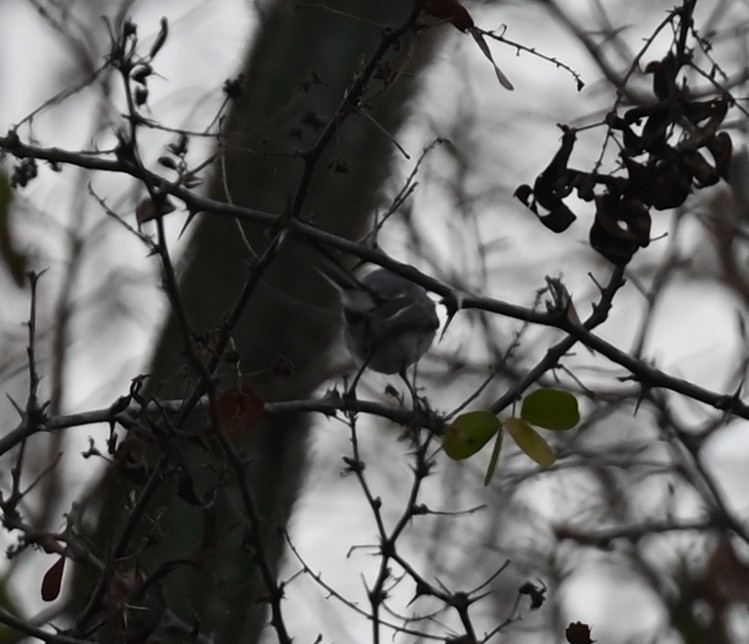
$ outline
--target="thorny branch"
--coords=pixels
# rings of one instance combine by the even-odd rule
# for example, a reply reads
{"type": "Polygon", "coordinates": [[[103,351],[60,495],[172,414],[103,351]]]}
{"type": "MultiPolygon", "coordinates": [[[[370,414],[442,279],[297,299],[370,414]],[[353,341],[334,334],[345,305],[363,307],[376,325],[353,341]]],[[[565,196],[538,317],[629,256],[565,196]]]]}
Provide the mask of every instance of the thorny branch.
{"type": "MultiPolygon", "coordinates": [[[[31,274],[31,307],[27,356],[29,382],[27,403],[17,426],[0,435],[0,457],[17,448],[10,495],[0,498],[4,529],[22,534],[14,553],[36,544],[97,570],[101,575],[70,633],[48,633],[0,608],[0,622],[47,642],[75,644],[96,636],[103,619],[128,618],[129,600],[141,599],[143,591],[179,565],[201,565],[200,557],[169,561],[143,578],[122,566],[130,558],[137,559],[136,529],[152,520],[152,500],[158,488],[187,469],[181,450],[189,420],[202,411],[209,430],[206,435],[188,437],[227,468],[241,499],[241,519],[245,541],[260,574],[271,623],[279,643],[292,642],[285,615],[285,583],[277,577],[261,537],[262,517],[247,481],[248,459],[223,430],[216,374],[239,320],[288,237],[307,238],[330,249],[388,268],[439,295],[451,318],[474,311],[563,332],[563,337],[548,347],[544,356],[522,372],[487,408],[500,415],[549,373],[566,369],[564,361],[576,344],[586,347],[624,370],[618,380],[634,382],[637,395],[621,395],[622,404],[649,403],[679,472],[707,505],[706,517],[689,520],[655,520],[595,529],[558,524],[554,538],[605,548],[618,539],[637,542],[649,536],[673,532],[720,532],[749,543],[749,531],[722,495],[716,475],[705,465],[702,447],[713,430],[691,431],[673,413],[667,391],[720,412],[712,428],[736,418],[749,419],[749,404],[743,401],[741,386],[729,394],[710,390],[658,368],[643,356],[644,338],[658,297],[680,266],[675,249],[661,265],[646,296],[651,303],[635,350],[626,350],[594,332],[606,322],[617,295],[625,286],[626,265],[633,253],[603,252],[614,264],[589,316],[581,323],[572,305],[543,311],[479,294],[435,278],[392,257],[368,241],[352,241],[332,234],[302,219],[314,174],[345,120],[368,111],[362,101],[386,54],[399,46],[404,36],[424,29],[422,9],[435,12],[431,2],[416,2],[406,21],[393,28],[381,28],[380,44],[364,63],[312,145],[305,150],[282,153],[300,158],[304,166],[286,212],[271,212],[205,198],[193,189],[199,171],[209,168],[213,158],[193,171],[180,171],[178,180],[170,180],[144,166],[141,156],[144,128],[170,128],[143,118],[141,108],[148,96],[145,81],[167,35],[166,22],[147,56],[138,55],[135,25],[128,21],[114,29],[110,57],[79,84],[49,99],[0,139],[0,150],[14,158],[132,177],[144,188],[152,207],[148,219],[155,221],[156,239],[140,237],[159,259],[164,289],[177,316],[186,359],[196,377],[183,399],[165,400],[140,396],[141,378],[135,378],[131,391],[106,408],[71,414],[49,413],[40,398],[36,350],[37,286],[41,274],[31,274]],[[116,428],[157,445],[159,457],[138,471],[143,478],[116,536],[103,558],[80,534],[81,526],[73,519],[61,534],[37,530],[23,520],[19,502],[35,485],[22,489],[21,478],[28,441],[39,432],[53,433],[91,425],[110,425],[109,455],[118,460],[116,428]],[[205,360],[196,349],[194,329],[184,307],[163,221],[174,209],[171,199],[179,200],[188,213],[262,225],[272,240],[250,266],[233,308],[223,320],[211,354],[205,360]],[[22,140],[20,129],[41,113],[91,84],[110,68],[118,69],[123,82],[127,126],[115,150],[65,150],[22,140]],[[114,589],[124,598],[119,606],[110,604],[114,589]]],[[[501,623],[482,638],[470,608],[490,595],[490,586],[508,566],[507,562],[472,591],[451,591],[418,570],[419,566],[402,554],[401,542],[422,516],[451,513],[431,509],[422,502],[425,482],[441,462],[435,446],[449,419],[426,397],[411,409],[331,392],[315,398],[262,403],[263,415],[310,412],[345,421],[350,430],[351,456],[345,457],[346,471],[357,480],[376,525],[379,563],[373,581],[367,585],[368,611],[338,593],[321,576],[313,573],[287,534],[288,545],[303,569],[325,591],[371,621],[373,642],[381,642],[383,626],[401,634],[437,639],[428,629],[418,630],[386,618],[390,613],[406,625],[418,620],[434,622],[443,612],[453,611],[463,633],[449,641],[472,643],[489,640],[520,618],[518,602],[524,592],[543,604],[543,591],[524,585],[501,623]],[[410,450],[411,486],[392,525],[366,472],[366,459],[360,441],[362,415],[380,418],[404,427],[410,450]],[[406,580],[415,586],[414,600],[431,597],[441,608],[425,617],[407,618],[391,608],[387,599],[406,580]]],[[[719,109],[737,106],[731,91],[745,76],[721,73],[693,22],[696,0],[686,0],[663,18],[623,73],[608,61],[603,47],[554,1],[540,3],[577,37],[617,92],[611,114],[628,101],[641,111],[623,123],[609,118],[600,157],[589,174],[566,167],[574,134],[564,129],[567,158],[556,157],[551,194],[555,205],[575,189],[584,200],[593,184],[619,196],[631,197],[618,175],[601,171],[607,146],[621,130],[625,141],[620,147],[625,164],[647,148],[653,165],[674,160],[671,149],[684,150],[670,139],[677,126],[696,149],[703,138],[715,158],[722,150],[715,145],[719,109]],[[691,69],[710,86],[691,94],[673,78],[665,78],[667,90],[655,83],[656,100],[630,83],[658,34],[670,27],[675,31],[671,53],[678,69],[691,69]],[[668,117],[659,127],[657,144],[643,143],[645,132],[633,133],[637,115],[656,121],[663,113],[662,101],[680,105],[686,115],[701,92],[718,94],[719,107],[689,118],[668,117]],[[706,72],[696,63],[690,43],[695,38],[715,69],[706,72]],[[716,127],[703,126],[708,117],[716,127]]],[[[412,197],[426,149],[391,207],[372,233],[377,233],[412,197]]],[[[477,29],[484,36],[538,56],[571,73],[582,88],[581,76],[562,61],[490,31],[477,29]]],[[[624,238],[635,250],[651,242],[637,219],[624,238]]],[[[198,629],[182,623],[181,630],[200,641],[209,641],[198,629]]],[[[212,500],[199,499],[196,504],[208,516],[212,508],[212,500]]],[[[716,158],[713,170],[725,178],[723,159],[716,158]]],[[[508,360],[520,348],[518,337],[507,351],[508,360]]],[[[86,457],[105,457],[92,443],[86,457]]],[[[484,381],[474,399],[494,380],[494,373],[484,381]]],[[[584,392],[593,400],[605,394],[592,390],[584,392]]],[[[540,204],[543,197],[537,183],[534,187],[540,204]]],[[[192,133],[177,130],[186,142],[192,133]]],[[[118,216],[99,199],[110,215],[118,216]]]]}

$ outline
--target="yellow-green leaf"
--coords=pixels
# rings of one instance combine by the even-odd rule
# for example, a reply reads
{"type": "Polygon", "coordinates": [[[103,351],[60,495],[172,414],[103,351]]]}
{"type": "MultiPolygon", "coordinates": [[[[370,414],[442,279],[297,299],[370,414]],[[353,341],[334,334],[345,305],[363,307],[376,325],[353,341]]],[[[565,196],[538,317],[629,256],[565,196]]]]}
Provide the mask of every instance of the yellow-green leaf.
{"type": "Polygon", "coordinates": [[[580,420],[577,400],[573,394],[559,389],[548,388],[535,391],[524,398],[521,409],[521,418],[529,423],[549,430],[564,431],[573,428],[580,420]]]}
{"type": "Polygon", "coordinates": [[[554,452],[545,440],[531,427],[529,423],[522,419],[513,417],[509,419],[505,422],[505,428],[522,451],[533,460],[540,465],[544,467],[548,467],[554,464],[556,460],[554,452]]]}
{"type": "Polygon", "coordinates": [[[484,480],[484,485],[487,486],[493,477],[500,457],[503,438],[504,433],[501,427],[496,434],[495,441],[490,460],[484,480]]]}
{"type": "Polygon", "coordinates": [[[501,426],[501,423],[495,414],[489,411],[475,411],[463,414],[455,419],[448,427],[443,438],[443,448],[448,456],[456,461],[467,458],[479,451],[494,435],[501,426]]]}

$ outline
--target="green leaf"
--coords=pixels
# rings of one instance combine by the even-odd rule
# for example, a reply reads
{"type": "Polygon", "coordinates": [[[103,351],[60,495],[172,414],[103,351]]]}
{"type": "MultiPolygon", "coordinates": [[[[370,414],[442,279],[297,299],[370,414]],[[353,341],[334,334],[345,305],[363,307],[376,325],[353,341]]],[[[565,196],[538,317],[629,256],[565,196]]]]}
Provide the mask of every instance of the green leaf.
{"type": "Polygon", "coordinates": [[[495,414],[489,411],[475,411],[463,414],[455,419],[448,427],[443,438],[442,446],[448,456],[456,461],[467,458],[479,451],[494,435],[501,426],[501,423],[495,414]]]}
{"type": "Polygon", "coordinates": [[[522,451],[533,460],[540,465],[544,467],[548,467],[554,464],[556,460],[554,452],[545,440],[531,427],[529,423],[522,419],[513,417],[509,419],[505,422],[505,428],[522,451]]]}
{"type": "Polygon", "coordinates": [[[524,420],[532,424],[549,430],[562,431],[568,430],[575,426],[580,420],[577,400],[573,394],[559,389],[548,388],[535,391],[525,397],[522,404],[520,416],[524,420]]]}
{"type": "Polygon", "coordinates": [[[504,433],[501,427],[496,434],[495,441],[490,460],[484,480],[484,485],[487,486],[493,477],[500,457],[504,433]]]}
{"type": "Polygon", "coordinates": [[[0,260],[4,263],[17,286],[21,287],[24,285],[27,259],[25,255],[17,250],[11,233],[10,220],[10,206],[13,196],[11,185],[6,173],[0,170],[0,260]]]}

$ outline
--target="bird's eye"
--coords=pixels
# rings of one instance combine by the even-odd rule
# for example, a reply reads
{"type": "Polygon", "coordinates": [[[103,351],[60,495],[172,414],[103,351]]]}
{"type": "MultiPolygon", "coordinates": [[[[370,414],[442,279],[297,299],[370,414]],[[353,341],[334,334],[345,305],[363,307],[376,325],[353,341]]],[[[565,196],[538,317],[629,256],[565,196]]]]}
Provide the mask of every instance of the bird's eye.
{"type": "Polygon", "coordinates": [[[359,311],[348,309],[344,309],[343,312],[344,317],[347,323],[352,326],[356,326],[362,324],[365,319],[365,314],[359,311]]]}

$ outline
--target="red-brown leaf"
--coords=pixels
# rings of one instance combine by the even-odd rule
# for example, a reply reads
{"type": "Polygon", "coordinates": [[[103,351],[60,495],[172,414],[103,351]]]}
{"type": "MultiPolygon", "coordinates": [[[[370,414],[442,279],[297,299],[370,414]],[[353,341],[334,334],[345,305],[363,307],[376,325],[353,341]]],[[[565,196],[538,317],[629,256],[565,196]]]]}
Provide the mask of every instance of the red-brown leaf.
{"type": "Polygon", "coordinates": [[[570,623],[565,632],[566,639],[571,644],[592,644],[590,625],[580,622],[573,622],[575,623],[570,623]]]}
{"type": "Polygon", "coordinates": [[[484,55],[492,64],[494,68],[496,77],[502,86],[506,89],[512,91],[514,87],[511,82],[503,72],[498,67],[495,62],[488,46],[480,31],[470,26],[469,31],[478,45],[484,55]]]}
{"type": "Polygon", "coordinates": [[[457,0],[427,0],[424,4],[423,9],[425,13],[434,17],[451,22],[457,28],[462,31],[469,29],[474,26],[474,21],[463,5],[457,0]]]}
{"type": "Polygon", "coordinates": [[[41,588],[41,596],[43,600],[49,602],[54,601],[60,594],[66,556],[61,556],[48,570],[44,575],[41,588]]]}
{"type": "Polygon", "coordinates": [[[264,414],[264,402],[255,392],[253,388],[247,385],[232,387],[220,393],[217,402],[220,427],[230,438],[238,437],[241,433],[255,425],[261,420],[264,414]]]}

